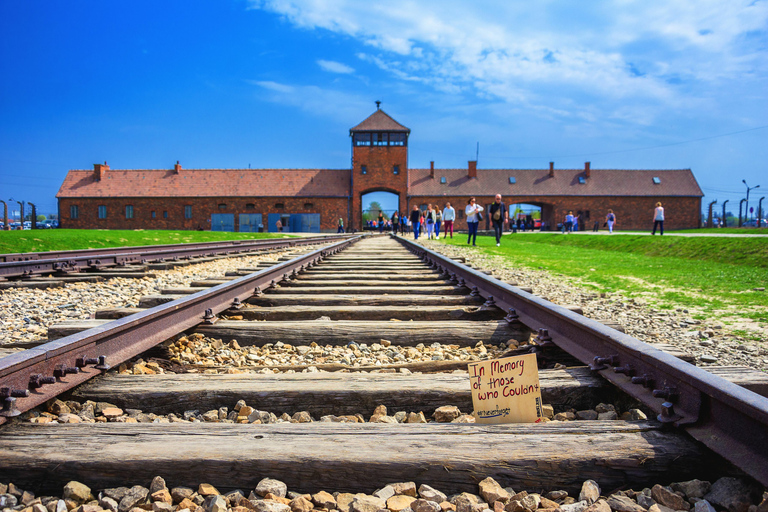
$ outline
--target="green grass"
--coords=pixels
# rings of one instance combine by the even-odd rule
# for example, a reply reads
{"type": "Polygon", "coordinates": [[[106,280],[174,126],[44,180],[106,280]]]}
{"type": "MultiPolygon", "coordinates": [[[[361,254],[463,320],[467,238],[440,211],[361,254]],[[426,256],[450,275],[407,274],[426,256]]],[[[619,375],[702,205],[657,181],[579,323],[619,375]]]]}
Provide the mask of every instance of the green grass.
{"type": "MultiPolygon", "coordinates": [[[[748,238],[616,236],[565,236],[558,234],[541,233],[525,235],[505,235],[501,247],[496,248],[494,237],[477,237],[478,247],[487,253],[504,257],[510,265],[544,269],[554,274],[559,274],[578,279],[587,287],[599,292],[622,292],[631,297],[641,297],[663,308],[682,307],[692,309],[691,313],[703,318],[715,316],[721,318],[735,316],[768,323],[768,292],[754,291],[754,288],[768,288],[768,240],[748,238]]],[[[455,245],[463,245],[466,241],[462,235],[446,242],[455,245]]]]}
{"type": "Polygon", "coordinates": [[[754,234],[768,235],[768,227],[763,227],[759,228],[753,227],[745,227],[741,228],[735,227],[729,227],[727,228],[709,228],[691,229],[671,231],[664,231],[671,233],[676,233],[709,234],[735,234],[756,235],[754,234]]]}
{"type": "Polygon", "coordinates": [[[12,253],[37,252],[132,246],[159,245],[200,242],[207,242],[231,240],[275,238],[285,237],[290,235],[272,233],[241,233],[194,231],[136,230],[94,230],[55,229],[51,230],[30,230],[0,231],[0,254],[12,253]]]}

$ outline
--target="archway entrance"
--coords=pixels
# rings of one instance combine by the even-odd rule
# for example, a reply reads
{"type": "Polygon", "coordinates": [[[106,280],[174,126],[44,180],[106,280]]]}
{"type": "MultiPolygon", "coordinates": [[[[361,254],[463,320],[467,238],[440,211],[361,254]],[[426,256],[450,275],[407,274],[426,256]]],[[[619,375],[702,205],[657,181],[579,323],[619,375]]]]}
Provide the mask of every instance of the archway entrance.
{"type": "Polygon", "coordinates": [[[385,223],[385,228],[392,225],[390,224],[393,213],[399,209],[399,194],[386,191],[374,191],[368,193],[362,194],[361,198],[362,212],[362,222],[363,230],[369,230],[378,229],[379,218],[379,214],[382,213],[385,223]]]}
{"type": "MultiPolygon", "coordinates": [[[[542,205],[522,203],[509,204],[510,229],[518,231],[542,230],[542,205]]],[[[548,228],[544,225],[543,229],[548,228]]]]}

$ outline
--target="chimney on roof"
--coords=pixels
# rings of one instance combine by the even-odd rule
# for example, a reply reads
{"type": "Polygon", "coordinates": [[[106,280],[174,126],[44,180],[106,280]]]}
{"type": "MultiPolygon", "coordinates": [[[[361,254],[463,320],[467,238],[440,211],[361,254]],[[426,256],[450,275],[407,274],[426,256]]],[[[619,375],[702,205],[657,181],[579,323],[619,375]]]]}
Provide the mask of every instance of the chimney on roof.
{"type": "Polygon", "coordinates": [[[585,174],[586,178],[590,178],[591,175],[590,162],[585,162],[585,174]]]}
{"type": "Polygon", "coordinates": [[[434,166],[434,161],[431,161],[430,164],[430,177],[433,178],[435,177],[434,166]]]}
{"type": "Polygon", "coordinates": [[[468,177],[471,178],[477,178],[477,161],[468,161],[468,177]]]}
{"type": "Polygon", "coordinates": [[[174,174],[179,174],[182,168],[182,167],[177,159],[176,165],[175,163],[174,168],[174,174]]]}
{"type": "Polygon", "coordinates": [[[105,160],[104,164],[94,164],[94,171],[95,177],[97,181],[101,181],[104,177],[107,171],[110,169],[105,160]]]}
{"type": "Polygon", "coordinates": [[[554,162],[550,162],[549,165],[549,177],[554,177],[555,174],[554,169],[554,162]]]}

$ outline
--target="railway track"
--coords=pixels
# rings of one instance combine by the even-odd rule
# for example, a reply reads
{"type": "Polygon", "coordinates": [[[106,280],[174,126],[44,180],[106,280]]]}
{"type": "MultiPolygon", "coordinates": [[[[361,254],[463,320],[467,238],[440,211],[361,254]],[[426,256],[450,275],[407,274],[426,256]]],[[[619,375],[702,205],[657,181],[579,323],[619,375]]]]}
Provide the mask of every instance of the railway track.
{"type": "Polygon", "coordinates": [[[768,389],[762,374],[724,367],[708,373],[656,348],[403,239],[351,237],[264,269],[248,269],[148,298],[145,309],[111,310],[86,323],[59,326],[59,339],[0,360],[0,393],[4,393],[3,423],[62,394],[75,406],[118,409],[96,423],[48,426],[16,420],[0,428],[0,479],[38,492],[59,490],[69,480],[80,480],[97,489],[146,483],[161,474],[175,485],[195,486],[208,481],[221,489],[250,488],[263,477],[279,478],[291,489],[372,492],[386,482],[420,481],[450,492],[477,492],[477,483],[489,476],[516,489],[561,489],[578,494],[584,480],[592,479],[608,490],[744,472],[762,484],[768,484],[768,389]],[[434,415],[470,421],[471,401],[466,366],[471,360],[533,352],[539,357],[542,400],[565,419],[571,411],[594,410],[600,403],[616,404],[619,413],[638,410],[639,420],[556,421],[537,425],[490,425],[420,422],[434,415]],[[141,354],[156,370],[139,375],[107,370],[141,354]],[[378,422],[359,422],[372,414],[378,422]],[[152,356],[144,352],[162,343],[152,356]],[[405,357],[420,352],[421,360],[405,357]]]}

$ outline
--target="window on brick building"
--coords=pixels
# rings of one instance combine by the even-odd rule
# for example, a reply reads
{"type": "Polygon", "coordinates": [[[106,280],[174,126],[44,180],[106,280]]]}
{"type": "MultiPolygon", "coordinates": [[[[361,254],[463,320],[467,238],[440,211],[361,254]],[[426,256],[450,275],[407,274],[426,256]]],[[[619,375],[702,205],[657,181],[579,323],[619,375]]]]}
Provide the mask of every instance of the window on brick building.
{"type": "Polygon", "coordinates": [[[104,205],[99,205],[98,208],[98,218],[101,219],[106,219],[107,217],[107,207],[104,205]]]}
{"type": "Polygon", "coordinates": [[[133,219],[134,217],[134,207],[131,205],[126,205],[125,210],[125,215],[126,219],[133,219]]]}
{"type": "Polygon", "coordinates": [[[255,204],[253,203],[247,203],[245,206],[246,209],[250,210],[255,209],[255,204]]]}
{"type": "Polygon", "coordinates": [[[361,174],[367,174],[367,166],[365,165],[361,165],[361,174]]]}
{"type": "Polygon", "coordinates": [[[578,179],[578,183],[581,184],[585,184],[586,182],[586,178],[582,176],[581,175],[578,179]]]}
{"type": "Polygon", "coordinates": [[[79,209],[77,205],[71,205],[70,208],[70,219],[78,219],[79,215],[79,209]]]}
{"type": "Polygon", "coordinates": [[[306,202],[308,203],[304,203],[304,209],[313,209],[313,203],[312,203],[306,202]]]}
{"type": "Polygon", "coordinates": [[[154,219],[156,218],[156,211],[151,211],[151,218],[154,219]]]}
{"type": "Polygon", "coordinates": [[[373,145],[376,146],[387,146],[388,142],[388,140],[387,133],[374,133],[373,136],[373,145]]]}
{"type": "Polygon", "coordinates": [[[393,168],[393,174],[398,175],[400,172],[400,166],[398,165],[394,165],[393,168]]]}
{"type": "Polygon", "coordinates": [[[184,215],[185,219],[191,219],[192,217],[192,206],[190,205],[185,205],[184,208],[184,215]]]}
{"type": "Polygon", "coordinates": [[[446,184],[447,182],[447,178],[445,177],[441,177],[440,179],[440,183],[442,184],[446,184]]]}
{"type": "Polygon", "coordinates": [[[371,133],[355,133],[353,138],[355,146],[371,146],[371,133]]]}
{"type": "Polygon", "coordinates": [[[168,218],[168,213],[167,211],[163,211],[163,218],[168,218]]]}
{"type": "Polygon", "coordinates": [[[406,139],[406,133],[389,133],[389,146],[404,146],[406,139]]]}
{"type": "Polygon", "coordinates": [[[223,210],[225,210],[227,207],[228,206],[224,203],[219,203],[218,205],[218,209],[223,210]]]}
{"type": "Polygon", "coordinates": [[[285,206],[284,203],[275,203],[274,209],[284,209],[285,206]]]}
{"type": "Polygon", "coordinates": [[[657,184],[657,185],[661,183],[661,181],[659,177],[654,177],[652,178],[653,184],[657,184]]]}
{"type": "Polygon", "coordinates": [[[515,184],[516,182],[516,178],[514,177],[509,177],[509,184],[515,184]]]}

